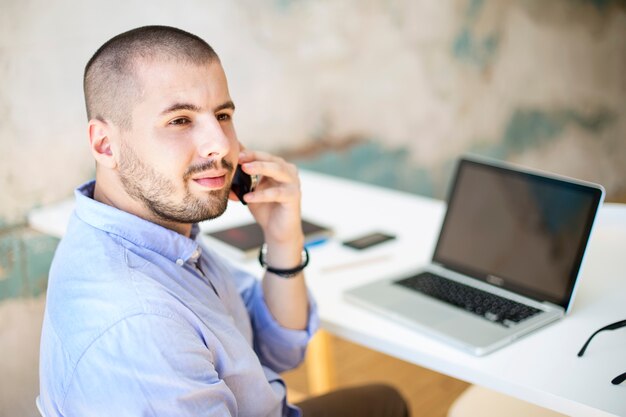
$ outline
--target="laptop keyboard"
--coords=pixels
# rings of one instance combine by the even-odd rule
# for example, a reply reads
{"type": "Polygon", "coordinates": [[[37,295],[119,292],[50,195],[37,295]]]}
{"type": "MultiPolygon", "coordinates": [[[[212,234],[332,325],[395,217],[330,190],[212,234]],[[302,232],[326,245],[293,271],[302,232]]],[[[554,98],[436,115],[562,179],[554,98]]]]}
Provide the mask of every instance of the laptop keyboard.
{"type": "Polygon", "coordinates": [[[412,277],[397,281],[395,283],[422,293],[480,316],[504,326],[509,327],[535,315],[541,311],[532,307],[507,299],[431,273],[426,272],[412,277]]]}

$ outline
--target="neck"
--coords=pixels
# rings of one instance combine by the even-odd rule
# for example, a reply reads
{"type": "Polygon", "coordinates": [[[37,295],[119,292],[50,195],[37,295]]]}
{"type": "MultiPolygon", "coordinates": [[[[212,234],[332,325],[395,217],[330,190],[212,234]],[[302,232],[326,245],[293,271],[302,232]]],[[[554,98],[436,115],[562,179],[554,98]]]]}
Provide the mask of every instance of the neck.
{"type": "Polygon", "coordinates": [[[101,175],[96,174],[96,181],[93,199],[99,202],[116,208],[120,210],[137,216],[141,218],[176,232],[190,238],[192,225],[188,223],[179,223],[164,219],[153,213],[143,202],[129,196],[125,191],[121,183],[113,184],[101,175]],[[111,192],[110,190],[121,190],[111,192]]]}

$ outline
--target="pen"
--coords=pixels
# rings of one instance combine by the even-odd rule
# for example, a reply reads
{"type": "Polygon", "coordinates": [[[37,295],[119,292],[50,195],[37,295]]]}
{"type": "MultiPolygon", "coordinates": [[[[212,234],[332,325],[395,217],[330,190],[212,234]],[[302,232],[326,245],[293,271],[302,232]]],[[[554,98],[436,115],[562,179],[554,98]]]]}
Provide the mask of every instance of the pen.
{"type": "Polygon", "coordinates": [[[327,242],[328,240],[328,238],[327,237],[324,237],[316,239],[306,242],[304,246],[308,248],[315,246],[320,245],[327,242]]]}
{"type": "Polygon", "coordinates": [[[321,268],[321,272],[334,272],[355,267],[359,267],[387,260],[391,258],[391,254],[384,254],[376,257],[361,259],[334,265],[332,265],[321,268]]]}

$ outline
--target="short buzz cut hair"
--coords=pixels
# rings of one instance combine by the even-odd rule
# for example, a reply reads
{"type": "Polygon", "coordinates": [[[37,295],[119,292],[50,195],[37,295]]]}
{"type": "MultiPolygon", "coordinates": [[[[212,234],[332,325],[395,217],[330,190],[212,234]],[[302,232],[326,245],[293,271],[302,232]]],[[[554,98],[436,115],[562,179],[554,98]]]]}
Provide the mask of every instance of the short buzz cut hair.
{"type": "Polygon", "coordinates": [[[173,27],[163,26],[144,26],[119,34],[103,44],[89,60],[85,68],[83,84],[88,120],[95,119],[107,121],[124,129],[130,129],[132,125],[132,106],[141,96],[141,86],[136,74],[136,66],[139,61],[158,60],[179,62],[200,65],[206,64],[219,59],[212,47],[198,36],[173,27]]]}

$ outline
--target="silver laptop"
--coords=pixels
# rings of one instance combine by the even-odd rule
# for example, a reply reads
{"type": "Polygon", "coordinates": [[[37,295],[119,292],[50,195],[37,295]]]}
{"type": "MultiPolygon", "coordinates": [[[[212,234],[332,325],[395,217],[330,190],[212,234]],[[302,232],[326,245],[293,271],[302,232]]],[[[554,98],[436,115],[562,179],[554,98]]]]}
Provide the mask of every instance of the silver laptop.
{"type": "Polygon", "coordinates": [[[605,195],[602,186],[475,157],[467,157],[459,160],[449,196],[446,213],[430,266],[411,274],[377,281],[349,290],[344,294],[347,300],[386,315],[476,355],[483,355],[495,350],[528,333],[564,316],[572,306],[579,273],[596,214],[605,195]]]}

